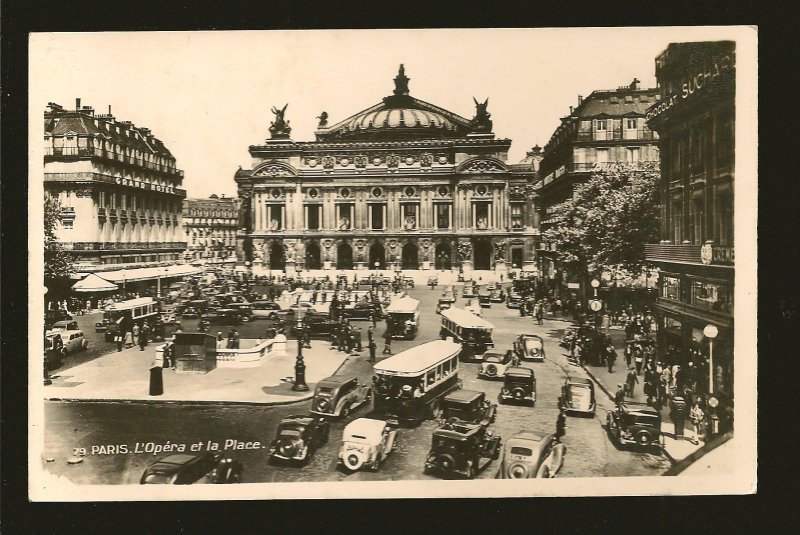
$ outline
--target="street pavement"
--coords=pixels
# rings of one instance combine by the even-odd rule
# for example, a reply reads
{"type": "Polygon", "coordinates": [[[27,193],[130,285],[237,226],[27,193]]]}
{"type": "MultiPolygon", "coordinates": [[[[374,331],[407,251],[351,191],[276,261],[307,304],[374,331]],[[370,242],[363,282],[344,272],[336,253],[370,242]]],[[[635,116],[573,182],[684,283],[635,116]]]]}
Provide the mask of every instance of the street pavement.
{"type": "MultiPolygon", "coordinates": [[[[349,474],[336,470],[336,460],[343,428],[352,419],[370,415],[367,408],[360,409],[345,420],[331,422],[330,442],[321,448],[311,462],[304,467],[272,465],[267,462],[266,449],[281,419],[287,415],[307,413],[311,402],[305,401],[284,406],[252,407],[221,405],[134,405],[127,403],[80,403],[46,402],[46,442],[43,458],[47,470],[79,483],[112,484],[137,483],[143,469],[166,453],[90,453],[93,446],[125,444],[131,452],[136,444],[159,446],[214,441],[237,440],[241,443],[258,441],[262,446],[255,449],[235,451],[234,455],[245,464],[244,482],[432,479],[421,473],[436,423],[427,420],[415,428],[399,430],[395,448],[377,473],[359,472],[349,474]],[[76,448],[85,448],[87,452],[82,463],[74,465],[65,464],[76,448]]],[[[547,359],[542,363],[526,363],[536,373],[538,395],[535,407],[500,405],[492,430],[505,440],[523,429],[553,432],[558,414],[557,401],[561,386],[568,375],[587,376],[583,369],[569,364],[564,351],[557,344],[569,322],[549,319],[539,328],[530,317],[523,318],[503,304],[496,303],[484,311],[484,317],[496,325],[495,336],[496,351],[508,350],[517,334],[528,332],[544,336],[547,359]]],[[[594,418],[568,417],[563,440],[568,450],[559,477],[658,476],[670,466],[670,459],[656,451],[633,451],[620,449],[609,440],[605,428],[605,414],[614,404],[598,389],[598,411],[594,418]]],[[[441,321],[434,308],[443,288],[427,289],[424,283],[408,293],[421,301],[420,331],[414,341],[393,341],[394,353],[437,338],[441,321]]],[[[488,399],[496,401],[502,382],[477,379],[478,363],[462,363],[459,372],[464,388],[484,391],[488,399]]],[[[362,381],[369,381],[373,372],[365,353],[349,358],[337,373],[357,375],[362,381]]],[[[500,460],[491,463],[477,478],[494,479],[500,460]]],[[[263,330],[268,322],[252,322],[239,327],[243,338],[248,329],[263,330]]],[[[460,297],[455,305],[462,307],[466,302],[460,297]]],[[[365,332],[369,322],[358,322],[365,332]]],[[[378,335],[383,332],[384,324],[378,324],[378,335]]]]}

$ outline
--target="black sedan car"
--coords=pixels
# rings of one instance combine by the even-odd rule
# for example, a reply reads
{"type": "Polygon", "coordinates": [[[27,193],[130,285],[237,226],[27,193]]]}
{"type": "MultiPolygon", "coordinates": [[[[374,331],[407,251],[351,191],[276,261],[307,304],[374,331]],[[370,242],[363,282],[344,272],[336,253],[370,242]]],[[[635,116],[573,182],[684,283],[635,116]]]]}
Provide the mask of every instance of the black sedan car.
{"type": "Polygon", "coordinates": [[[140,480],[140,484],[173,484],[177,485],[210,483],[215,484],[228,484],[241,482],[243,467],[240,462],[229,457],[225,451],[219,452],[209,452],[199,455],[195,455],[180,453],[167,456],[150,465],[144,472],[140,480]]]}
{"type": "Polygon", "coordinates": [[[383,315],[379,304],[371,302],[359,302],[350,307],[345,307],[342,311],[342,316],[351,320],[370,320],[373,314],[375,315],[376,319],[381,319],[383,315]]]}
{"type": "Polygon", "coordinates": [[[324,418],[305,415],[292,415],[284,418],[279,425],[276,435],[269,448],[270,461],[294,461],[305,463],[311,460],[317,449],[328,441],[329,431],[329,424],[324,418]]]}

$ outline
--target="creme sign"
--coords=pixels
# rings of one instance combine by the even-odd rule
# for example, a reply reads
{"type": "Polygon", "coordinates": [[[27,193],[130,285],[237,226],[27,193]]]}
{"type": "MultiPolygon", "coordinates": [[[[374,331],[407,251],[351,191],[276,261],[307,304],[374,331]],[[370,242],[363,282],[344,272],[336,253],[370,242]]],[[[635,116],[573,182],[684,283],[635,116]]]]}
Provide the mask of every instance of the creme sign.
{"type": "Polygon", "coordinates": [[[115,177],[116,184],[126,186],[164,193],[174,193],[174,186],[171,185],[163,186],[146,182],[139,180],[119,177],[115,177]]]}
{"type": "Polygon", "coordinates": [[[734,55],[730,54],[719,55],[714,57],[701,68],[690,74],[688,78],[684,78],[681,82],[680,86],[680,94],[675,93],[666,97],[658,104],[648,110],[646,114],[646,119],[649,120],[661,114],[671,108],[679,102],[678,97],[682,100],[686,99],[695,93],[712,84],[719,81],[733,71],[735,67],[734,55]]]}

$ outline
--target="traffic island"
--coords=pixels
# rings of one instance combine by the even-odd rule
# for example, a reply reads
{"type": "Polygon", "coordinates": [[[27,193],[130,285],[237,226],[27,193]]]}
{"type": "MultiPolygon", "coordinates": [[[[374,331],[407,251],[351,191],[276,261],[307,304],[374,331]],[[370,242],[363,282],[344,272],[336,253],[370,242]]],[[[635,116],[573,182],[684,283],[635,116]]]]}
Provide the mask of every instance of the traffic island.
{"type": "Polygon", "coordinates": [[[145,352],[131,349],[112,353],[68,370],[52,378],[53,384],[44,387],[45,399],[51,401],[78,402],[123,402],[156,403],[277,405],[293,403],[312,398],[314,386],[319,380],[335,374],[346,361],[348,356],[330,349],[327,343],[318,342],[303,351],[306,368],[306,380],[310,388],[308,392],[292,392],[297,342],[289,341],[285,355],[267,353],[255,366],[239,367],[218,367],[206,373],[180,373],[170,367],[162,368],[163,393],[155,396],[150,394],[150,371],[161,358],[156,352],[161,346],[150,345],[145,352]]]}

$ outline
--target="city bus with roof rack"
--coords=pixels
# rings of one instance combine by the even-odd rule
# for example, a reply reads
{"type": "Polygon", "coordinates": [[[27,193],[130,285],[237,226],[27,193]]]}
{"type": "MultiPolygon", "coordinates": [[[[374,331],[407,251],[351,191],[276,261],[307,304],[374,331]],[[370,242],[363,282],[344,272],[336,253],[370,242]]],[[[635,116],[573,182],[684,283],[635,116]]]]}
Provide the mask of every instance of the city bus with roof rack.
{"type": "Polygon", "coordinates": [[[494,327],[492,323],[469,311],[452,307],[441,312],[441,321],[440,338],[445,339],[449,337],[463,346],[460,356],[461,360],[482,360],[487,350],[494,347],[492,334],[494,327]]]}
{"type": "Polygon", "coordinates": [[[461,386],[458,376],[459,361],[458,357],[461,350],[461,345],[451,340],[435,340],[415,347],[388,358],[375,365],[373,380],[374,406],[376,414],[385,415],[388,422],[397,425],[415,424],[427,419],[438,419],[441,414],[440,399],[461,386]]]}

